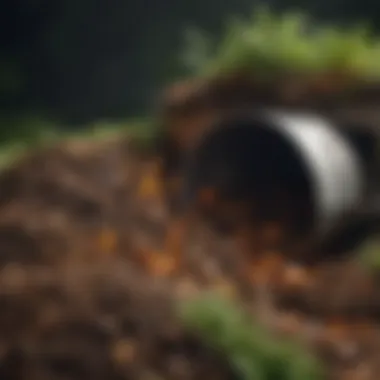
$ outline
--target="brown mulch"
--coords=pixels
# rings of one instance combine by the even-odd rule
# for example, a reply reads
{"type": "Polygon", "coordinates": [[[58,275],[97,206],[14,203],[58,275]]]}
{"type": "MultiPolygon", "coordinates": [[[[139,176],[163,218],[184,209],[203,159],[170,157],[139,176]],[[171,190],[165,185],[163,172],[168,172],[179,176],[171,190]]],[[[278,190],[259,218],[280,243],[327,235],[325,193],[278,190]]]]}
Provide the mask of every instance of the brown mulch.
{"type": "Polygon", "coordinates": [[[0,378],[5,379],[55,380],[62,379],[164,379],[168,380],[213,379],[218,380],[238,378],[222,354],[207,346],[206,342],[183,327],[175,314],[175,300],[212,287],[241,299],[243,304],[279,335],[298,337],[324,361],[332,380],[377,380],[380,369],[380,298],[378,280],[355,259],[317,265],[311,269],[295,267],[273,255],[273,266],[280,265],[277,275],[264,284],[261,280],[271,266],[270,262],[247,271],[249,259],[238,251],[234,241],[199,224],[185,252],[185,265],[176,277],[155,277],[145,265],[151,255],[162,249],[165,230],[169,217],[160,193],[160,184],[155,176],[155,160],[138,155],[128,141],[118,140],[98,142],[72,142],[33,152],[2,173],[0,179],[0,378]]]}

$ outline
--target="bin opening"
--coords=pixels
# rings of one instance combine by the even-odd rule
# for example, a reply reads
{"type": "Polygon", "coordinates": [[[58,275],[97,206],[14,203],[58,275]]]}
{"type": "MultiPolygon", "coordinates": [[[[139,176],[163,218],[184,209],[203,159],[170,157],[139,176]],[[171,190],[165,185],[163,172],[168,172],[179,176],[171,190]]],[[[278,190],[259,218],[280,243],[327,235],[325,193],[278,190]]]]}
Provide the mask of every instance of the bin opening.
{"type": "Polygon", "coordinates": [[[242,116],[223,121],[204,137],[193,153],[188,185],[191,196],[196,197],[200,190],[206,188],[214,188],[217,196],[214,207],[201,207],[206,215],[212,218],[215,223],[221,227],[230,228],[242,223],[260,223],[274,222],[281,223],[290,234],[304,235],[312,231],[314,220],[313,190],[308,170],[300,155],[278,128],[257,116],[242,116]]]}

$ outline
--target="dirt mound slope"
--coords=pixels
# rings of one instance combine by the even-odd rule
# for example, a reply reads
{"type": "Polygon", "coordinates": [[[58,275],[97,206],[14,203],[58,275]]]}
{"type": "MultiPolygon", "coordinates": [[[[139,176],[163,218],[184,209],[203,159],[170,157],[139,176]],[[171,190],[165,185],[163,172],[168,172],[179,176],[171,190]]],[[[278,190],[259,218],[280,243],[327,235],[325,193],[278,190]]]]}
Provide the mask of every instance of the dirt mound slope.
{"type": "Polygon", "coordinates": [[[0,175],[0,374],[3,379],[168,379],[179,380],[208,378],[217,380],[241,378],[229,367],[229,359],[182,325],[175,312],[176,300],[210,287],[216,288],[240,300],[243,305],[277,334],[300,338],[324,361],[331,379],[377,379],[380,354],[379,339],[380,297],[378,280],[355,260],[320,265],[310,269],[291,266],[278,255],[268,254],[262,265],[249,269],[249,256],[238,253],[233,241],[214,232],[199,223],[185,253],[185,265],[175,278],[154,277],[145,264],[151,259],[151,253],[161,250],[168,217],[160,192],[161,184],[155,176],[157,166],[155,160],[137,155],[130,142],[119,139],[111,141],[67,143],[31,153],[0,175]]]}

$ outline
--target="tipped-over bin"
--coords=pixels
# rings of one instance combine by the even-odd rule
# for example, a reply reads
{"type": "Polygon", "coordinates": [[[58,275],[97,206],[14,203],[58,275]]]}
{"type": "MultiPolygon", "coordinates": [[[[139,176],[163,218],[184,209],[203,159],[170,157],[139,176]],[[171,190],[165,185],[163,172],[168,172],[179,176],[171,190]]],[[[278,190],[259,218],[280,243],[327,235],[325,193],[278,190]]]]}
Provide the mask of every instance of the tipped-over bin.
{"type": "MultiPolygon", "coordinates": [[[[184,207],[193,208],[204,189],[214,189],[214,207],[204,204],[199,207],[219,225],[232,228],[245,223],[252,223],[252,227],[278,223],[289,240],[294,242],[305,241],[328,248],[330,240],[335,242],[334,250],[350,249],[352,244],[344,243],[344,232],[350,230],[349,237],[353,237],[352,226],[375,225],[377,218],[370,205],[376,192],[371,185],[376,138],[364,129],[355,129],[336,125],[331,121],[318,115],[286,112],[272,109],[236,114],[216,123],[198,142],[195,148],[187,153],[184,178],[180,203],[184,207]],[[341,236],[341,247],[336,244],[337,236],[341,236]]],[[[356,239],[354,245],[364,239],[368,232],[368,227],[356,239]]]]}

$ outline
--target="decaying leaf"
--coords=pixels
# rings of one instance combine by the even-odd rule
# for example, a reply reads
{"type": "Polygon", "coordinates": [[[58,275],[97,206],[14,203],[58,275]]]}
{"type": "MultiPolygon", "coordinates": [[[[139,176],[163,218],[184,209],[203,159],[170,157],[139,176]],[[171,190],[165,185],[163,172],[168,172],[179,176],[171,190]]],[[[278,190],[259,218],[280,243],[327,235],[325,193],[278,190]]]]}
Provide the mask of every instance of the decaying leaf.
{"type": "Polygon", "coordinates": [[[118,238],[116,232],[110,229],[103,229],[100,234],[99,237],[99,245],[102,251],[105,252],[109,253],[115,250],[117,246],[118,242],[118,238]]]}

